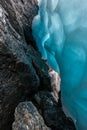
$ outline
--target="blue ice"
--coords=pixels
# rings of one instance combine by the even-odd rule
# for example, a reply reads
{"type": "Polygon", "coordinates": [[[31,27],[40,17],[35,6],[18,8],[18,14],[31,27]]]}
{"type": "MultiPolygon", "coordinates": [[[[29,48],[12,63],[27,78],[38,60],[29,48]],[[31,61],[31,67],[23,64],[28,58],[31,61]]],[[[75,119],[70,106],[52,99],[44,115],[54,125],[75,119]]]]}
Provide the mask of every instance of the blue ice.
{"type": "Polygon", "coordinates": [[[66,114],[70,116],[71,116],[75,123],[76,127],[77,130],[87,130],[87,67],[87,17],[87,0],[40,0],[39,5],[39,9],[38,14],[34,19],[32,25],[33,35],[36,41],[37,46],[43,57],[47,59],[48,63],[56,72],[60,73],[61,77],[61,84],[62,100],[63,108],[66,114]]]}

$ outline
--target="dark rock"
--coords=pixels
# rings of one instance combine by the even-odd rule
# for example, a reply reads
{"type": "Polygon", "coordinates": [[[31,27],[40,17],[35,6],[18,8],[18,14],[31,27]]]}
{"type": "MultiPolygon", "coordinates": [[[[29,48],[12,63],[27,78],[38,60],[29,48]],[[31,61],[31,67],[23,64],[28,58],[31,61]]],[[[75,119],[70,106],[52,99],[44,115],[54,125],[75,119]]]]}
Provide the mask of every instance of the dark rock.
{"type": "Polygon", "coordinates": [[[35,2],[35,0],[25,0],[27,1],[23,0],[5,0],[7,1],[3,0],[0,0],[0,6],[1,4],[4,9],[6,13],[6,17],[7,17],[11,25],[15,30],[17,33],[22,34],[23,30],[23,27],[27,25],[30,27],[31,27],[32,20],[35,15],[37,14],[38,8],[35,2]]]}
{"type": "Polygon", "coordinates": [[[25,38],[27,44],[30,45],[31,44],[34,48],[34,49],[38,50],[34,39],[32,33],[32,29],[28,26],[27,25],[23,27],[25,28],[22,30],[24,30],[24,34],[25,38]]]}
{"type": "MultiPolygon", "coordinates": [[[[43,71],[48,71],[47,70],[45,66],[44,69],[45,70],[41,70],[41,68],[36,61],[37,61],[38,58],[40,63],[41,62],[42,66],[42,69],[45,64],[43,61],[41,61],[41,56],[33,49],[32,48],[27,46],[25,39],[24,32],[24,27],[28,25],[30,28],[32,20],[34,16],[37,12],[37,7],[34,1],[35,0],[0,0],[0,130],[10,130],[11,128],[11,124],[13,120],[13,115],[15,108],[20,101],[23,101],[28,97],[26,96],[30,97],[38,91],[40,84],[40,80],[41,76],[45,81],[49,80],[47,78],[47,76],[43,75],[43,71]],[[33,55],[34,51],[35,51],[35,56],[33,55]],[[37,73],[38,70],[39,71],[39,70],[41,71],[37,73]]],[[[47,83],[50,84],[50,82],[47,83]]]]}
{"type": "Polygon", "coordinates": [[[17,107],[15,111],[15,120],[13,124],[12,130],[49,130],[51,129],[47,127],[44,123],[44,121],[40,114],[38,112],[35,106],[30,102],[22,102],[24,103],[20,103],[17,107]]]}
{"type": "Polygon", "coordinates": [[[48,67],[46,65],[44,60],[41,60],[41,56],[40,53],[36,53],[38,52],[34,50],[32,46],[29,46],[28,50],[27,51],[26,55],[31,57],[33,65],[36,70],[36,72],[40,79],[40,83],[39,90],[47,90],[51,91],[52,90],[51,85],[50,77],[48,73],[48,67]]]}
{"type": "Polygon", "coordinates": [[[75,127],[73,121],[72,122],[71,118],[66,117],[66,116],[63,111],[61,105],[57,103],[53,97],[50,92],[42,91],[35,95],[36,107],[37,105],[39,112],[40,110],[42,114],[47,125],[48,126],[52,128],[52,130],[75,130],[75,127]]]}

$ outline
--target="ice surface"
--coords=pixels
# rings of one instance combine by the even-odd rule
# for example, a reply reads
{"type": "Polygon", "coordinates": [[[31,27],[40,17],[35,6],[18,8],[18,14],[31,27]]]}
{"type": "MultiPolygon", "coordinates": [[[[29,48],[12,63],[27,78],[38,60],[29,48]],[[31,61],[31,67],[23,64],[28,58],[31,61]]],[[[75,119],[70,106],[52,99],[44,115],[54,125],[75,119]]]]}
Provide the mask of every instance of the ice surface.
{"type": "Polygon", "coordinates": [[[33,23],[32,22],[33,35],[36,41],[37,46],[43,57],[47,58],[48,62],[49,65],[56,71],[60,73],[61,77],[61,84],[62,98],[62,102],[64,106],[64,110],[68,112],[76,123],[77,130],[87,130],[87,0],[40,0],[39,9],[38,15],[34,18],[33,23]]]}

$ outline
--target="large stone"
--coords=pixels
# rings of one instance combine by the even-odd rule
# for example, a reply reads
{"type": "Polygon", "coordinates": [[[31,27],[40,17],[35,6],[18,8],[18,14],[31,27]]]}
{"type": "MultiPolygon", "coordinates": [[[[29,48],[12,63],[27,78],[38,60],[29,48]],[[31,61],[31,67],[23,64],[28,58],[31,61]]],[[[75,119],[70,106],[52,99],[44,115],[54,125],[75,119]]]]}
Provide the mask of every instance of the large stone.
{"type": "Polygon", "coordinates": [[[13,115],[15,108],[20,101],[24,101],[27,97],[28,95],[28,99],[32,95],[36,93],[40,87],[41,85],[40,80],[41,78],[44,83],[43,78],[47,84],[47,82],[48,82],[47,87],[51,83],[47,80],[49,79],[49,77],[46,71],[47,71],[44,61],[41,60],[41,58],[40,54],[35,51],[32,47],[27,45],[26,42],[25,38],[24,31],[27,31],[28,27],[30,28],[32,20],[34,16],[37,12],[37,7],[34,1],[35,0],[0,0],[0,130],[10,130],[11,128],[11,124],[13,120],[13,115]],[[37,62],[37,60],[40,62],[39,66],[37,62]],[[42,65],[42,69],[41,71],[40,63],[42,65]]]}
{"type": "Polygon", "coordinates": [[[22,102],[24,103],[20,103],[17,107],[15,111],[15,120],[13,124],[12,130],[50,130],[50,128],[49,128],[44,124],[44,120],[43,119],[38,112],[35,106],[30,102],[22,102]]]}

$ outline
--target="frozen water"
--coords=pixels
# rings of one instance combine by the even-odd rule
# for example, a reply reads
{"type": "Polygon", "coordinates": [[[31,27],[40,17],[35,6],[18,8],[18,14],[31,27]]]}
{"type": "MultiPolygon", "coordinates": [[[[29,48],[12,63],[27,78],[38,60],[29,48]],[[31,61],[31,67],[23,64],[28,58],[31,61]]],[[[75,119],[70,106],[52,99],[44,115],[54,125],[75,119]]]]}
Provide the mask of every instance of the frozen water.
{"type": "Polygon", "coordinates": [[[60,73],[61,77],[61,83],[62,101],[64,108],[65,112],[69,113],[69,114],[73,119],[75,121],[77,130],[87,130],[87,67],[87,17],[87,0],[40,0],[39,6],[39,10],[38,14],[34,19],[32,24],[33,34],[34,37],[36,41],[37,46],[43,57],[47,58],[48,62],[48,63],[55,71],[60,73]]]}

